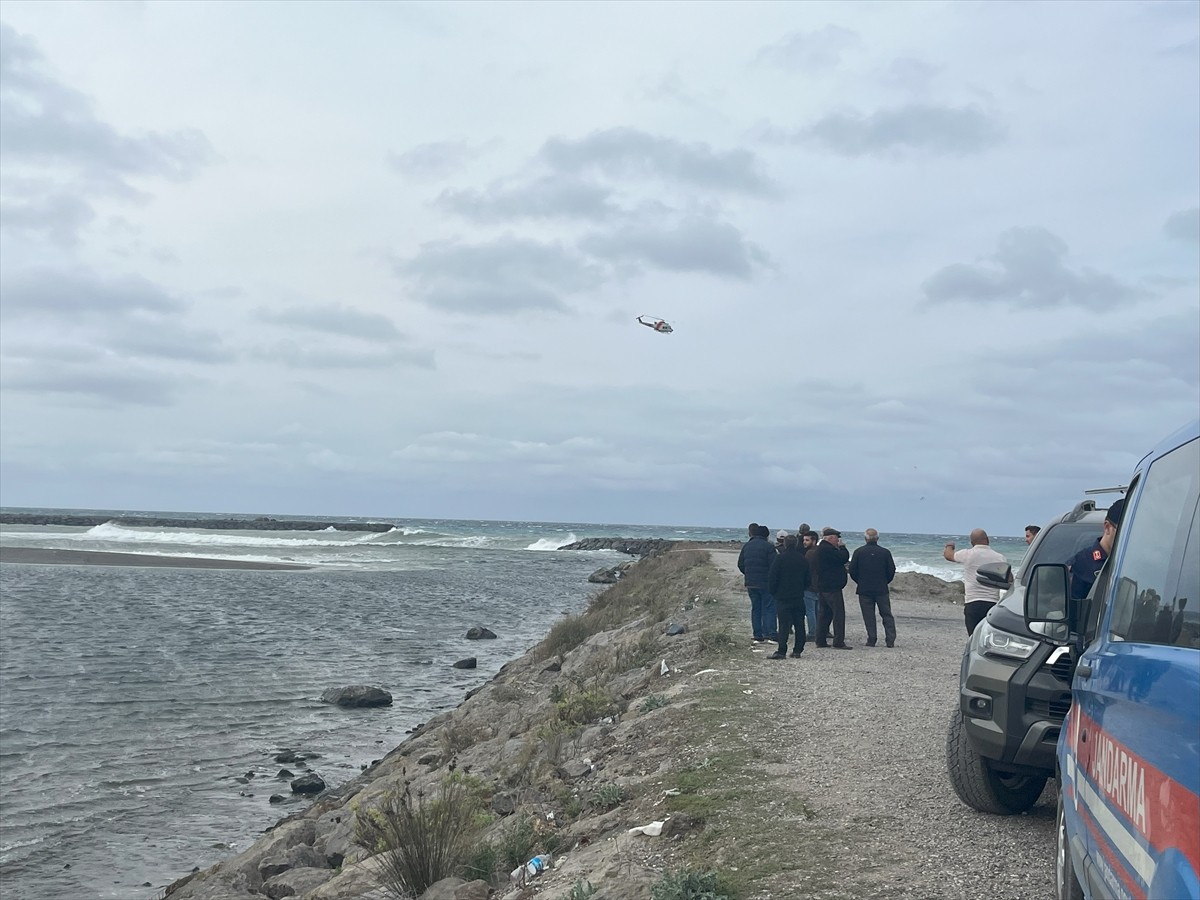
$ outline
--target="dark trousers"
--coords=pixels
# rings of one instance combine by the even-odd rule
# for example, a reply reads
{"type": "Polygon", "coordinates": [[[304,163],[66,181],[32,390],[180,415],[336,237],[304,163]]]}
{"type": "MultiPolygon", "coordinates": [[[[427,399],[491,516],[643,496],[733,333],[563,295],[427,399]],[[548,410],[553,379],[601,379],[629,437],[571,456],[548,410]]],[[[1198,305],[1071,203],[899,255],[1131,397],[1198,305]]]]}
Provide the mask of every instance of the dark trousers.
{"type": "Polygon", "coordinates": [[[833,643],[836,647],[845,645],[845,606],[842,588],[835,591],[819,591],[818,625],[817,646],[826,646],[827,636],[832,623],[833,643]]]}
{"type": "Polygon", "coordinates": [[[892,613],[889,592],[885,590],[881,592],[859,593],[858,597],[867,636],[867,645],[872,646],[877,644],[876,608],[883,623],[886,643],[889,647],[894,645],[896,637],[895,621],[892,613]]]}
{"type": "Polygon", "coordinates": [[[985,619],[989,610],[997,604],[995,602],[978,600],[965,603],[964,608],[964,616],[967,633],[972,634],[979,623],[985,619]]]}
{"type": "Polygon", "coordinates": [[[803,601],[796,603],[777,602],[776,606],[778,625],[778,652],[786,654],[789,634],[794,627],[796,637],[793,649],[798,653],[802,652],[806,638],[805,619],[805,607],[803,601]]]}

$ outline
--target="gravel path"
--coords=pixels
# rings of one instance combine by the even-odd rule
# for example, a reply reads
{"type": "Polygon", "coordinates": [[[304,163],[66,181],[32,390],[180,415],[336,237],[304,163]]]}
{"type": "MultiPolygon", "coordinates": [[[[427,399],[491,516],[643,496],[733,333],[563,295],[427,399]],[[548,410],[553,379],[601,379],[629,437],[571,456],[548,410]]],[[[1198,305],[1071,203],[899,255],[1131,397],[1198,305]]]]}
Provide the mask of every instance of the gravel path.
{"type": "MultiPolygon", "coordinates": [[[[806,798],[807,815],[796,816],[793,809],[762,810],[797,833],[797,853],[805,854],[804,830],[811,825],[814,837],[807,865],[797,867],[795,897],[979,898],[1010,900],[1053,896],[1054,782],[1029,814],[1002,818],[975,812],[957,800],[946,774],[944,747],[948,718],[956,703],[959,666],[965,642],[961,605],[906,595],[903,589],[892,593],[898,636],[896,648],[868,648],[855,596],[847,595],[847,639],[854,651],[820,650],[809,644],[801,659],[769,660],[774,644],[761,650],[750,643],[748,612],[733,629],[748,649],[730,661],[747,699],[757,710],[752,740],[787,761],[770,771],[789,791],[806,798]]],[[[712,551],[711,558],[735,592],[742,590],[734,552],[712,551]]],[[[783,897],[776,889],[759,897],[783,897]]]]}

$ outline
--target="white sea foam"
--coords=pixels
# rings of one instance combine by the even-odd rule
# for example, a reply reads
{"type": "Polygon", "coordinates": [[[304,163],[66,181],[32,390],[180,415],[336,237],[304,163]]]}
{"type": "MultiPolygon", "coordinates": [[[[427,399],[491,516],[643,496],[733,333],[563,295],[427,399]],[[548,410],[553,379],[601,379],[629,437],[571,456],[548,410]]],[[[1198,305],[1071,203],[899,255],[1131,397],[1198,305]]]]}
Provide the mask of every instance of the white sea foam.
{"type": "Polygon", "coordinates": [[[574,533],[569,533],[565,538],[542,538],[525,548],[526,550],[537,551],[550,551],[559,549],[578,540],[574,533]]]}
{"type": "Polygon", "coordinates": [[[924,574],[933,576],[947,582],[962,581],[962,568],[952,569],[946,567],[932,566],[909,561],[900,561],[896,565],[897,572],[904,572],[924,574]]]}
{"type": "MultiPolygon", "coordinates": [[[[375,533],[352,534],[340,540],[334,540],[281,536],[286,533],[274,531],[252,535],[238,535],[214,531],[205,533],[169,530],[164,531],[132,529],[110,523],[91,527],[84,533],[41,534],[40,539],[58,539],[80,542],[134,543],[223,547],[259,547],[282,548],[311,547],[343,547],[349,545],[366,543],[375,537],[375,533]]],[[[290,532],[299,535],[306,532],[290,532]]]]}

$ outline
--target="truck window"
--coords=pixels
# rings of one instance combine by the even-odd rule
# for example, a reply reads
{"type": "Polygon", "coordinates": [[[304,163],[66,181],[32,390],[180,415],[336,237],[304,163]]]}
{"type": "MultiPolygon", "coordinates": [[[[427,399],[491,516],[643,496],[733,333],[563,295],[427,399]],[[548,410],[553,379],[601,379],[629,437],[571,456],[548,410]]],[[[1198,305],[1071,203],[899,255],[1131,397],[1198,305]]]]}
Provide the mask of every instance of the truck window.
{"type": "Polygon", "coordinates": [[[1112,639],[1144,643],[1171,644],[1194,639],[1198,614],[1195,590],[1188,587],[1189,574],[1185,571],[1181,580],[1176,578],[1182,568],[1185,551],[1195,554],[1195,544],[1188,541],[1200,491],[1200,440],[1194,440],[1156,461],[1145,475],[1140,498],[1122,527],[1127,531],[1117,539],[1123,546],[1120,552],[1115,595],[1109,628],[1112,639]]]}
{"type": "Polygon", "coordinates": [[[1200,650],[1200,504],[1194,514],[1175,599],[1176,614],[1173,621],[1170,644],[1200,650]]]}

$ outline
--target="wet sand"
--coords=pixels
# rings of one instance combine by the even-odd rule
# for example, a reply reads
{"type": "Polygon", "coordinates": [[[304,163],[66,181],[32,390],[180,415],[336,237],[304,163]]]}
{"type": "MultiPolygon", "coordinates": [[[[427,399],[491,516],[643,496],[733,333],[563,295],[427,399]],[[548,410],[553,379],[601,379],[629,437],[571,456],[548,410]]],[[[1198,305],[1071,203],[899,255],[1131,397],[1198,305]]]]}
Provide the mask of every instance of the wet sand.
{"type": "Polygon", "coordinates": [[[54,549],[14,547],[2,547],[0,551],[0,563],[9,563],[51,565],[81,565],[218,569],[280,570],[309,570],[311,566],[210,558],[195,558],[84,550],[54,549]]]}

